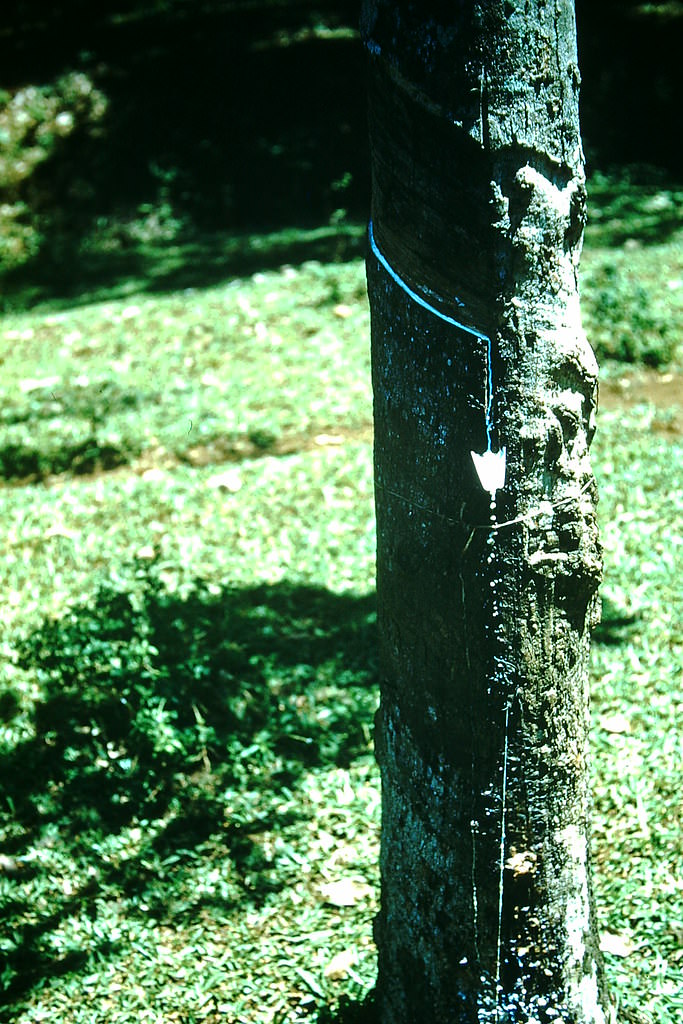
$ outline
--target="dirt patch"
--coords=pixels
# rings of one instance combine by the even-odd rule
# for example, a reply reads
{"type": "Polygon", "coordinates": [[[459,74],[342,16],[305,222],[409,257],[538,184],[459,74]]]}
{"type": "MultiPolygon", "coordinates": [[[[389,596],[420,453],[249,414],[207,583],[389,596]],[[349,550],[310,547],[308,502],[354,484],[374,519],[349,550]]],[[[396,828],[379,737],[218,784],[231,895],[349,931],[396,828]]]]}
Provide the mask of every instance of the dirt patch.
{"type": "Polygon", "coordinates": [[[316,430],[315,434],[300,433],[286,434],[276,438],[255,440],[250,436],[233,441],[217,439],[209,444],[195,446],[187,450],[179,460],[196,467],[227,462],[236,462],[268,456],[281,456],[313,450],[324,447],[334,447],[356,441],[370,441],[372,437],[372,423],[351,428],[333,429],[326,431],[316,430]]]}
{"type": "MultiPolygon", "coordinates": [[[[369,422],[349,428],[316,429],[315,433],[293,433],[271,438],[246,436],[241,438],[217,438],[208,443],[190,447],[180,454],[161,447],[150,448],[128,461],[122,457],[107,463],[106,459],[96,459],[92,466],[75,461],[68,471],[61,473],[34,473],[6,482],[15,487],[41,482],[51,484],[69,475],[88,477],[114,473],[143,475],[151,470],[171,470],[176,466],[183,464],[198,468],[266,457],[280,457],[328,447],[337,447],[352,442],[372,442],[373,424],[369,422]]],[[[600,382],[600,408],[607,410],[629,409],[641,405],[655,406],[656,411],[651,428],[653,432],[673,440],[683,436],[683,368],[665,372],[647,370],[626,372],[621,376],[611,375],[600,382]]]]}
{"type": "Polygon", "coordinates": [[[653,431],[671,437],[679,437],[683,435],[683,370],[677,369],[664,372],[659,372],[654,370],[630,371],[622,376],[610,376],[600,382],[600,406],[605,409],[632,408],[638,405],[650,405],[661,411],[661,415],[656,415],[653,422],[653,431]]]}

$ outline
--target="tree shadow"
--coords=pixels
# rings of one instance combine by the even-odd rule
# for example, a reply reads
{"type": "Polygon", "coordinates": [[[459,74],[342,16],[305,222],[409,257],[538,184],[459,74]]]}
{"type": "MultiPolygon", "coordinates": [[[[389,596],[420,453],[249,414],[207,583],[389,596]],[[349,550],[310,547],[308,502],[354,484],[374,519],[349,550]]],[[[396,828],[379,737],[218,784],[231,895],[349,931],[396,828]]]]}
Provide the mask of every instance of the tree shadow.
{"type": "MultiPolygon", "coordinates": [[[[19,737],[0,757],[0,797],[7,824],[0,875],[4,887],[0,919],[11,940],[4,952],[4,1002],[9,1006],[52,978],[84,970],[94,955],[102,960],[116,953],[118,940],[103,938],[56,953],[50,941],[70,917],[86,913],[96,922],[102,897],[128,900],[131,917],[162,922],[230,916],[244,906],[258,906],[285,884],[257,838],[298,823],[305,814],[281,799],[313,767],[345,765],[368,752],[377,688],[374,596],[338,595],[321,588],[283,583],[247,587],[219,586],[198,579],[182,594],[167,592],[156,565],[141,564],[135,586],[106,586],[89,602],[73,608],[59,620],[46,620],[21,643],[15,685],[0,699],[0,716],[9,733],[19,737]],[[239,885],[229,893],[180,891],[176,881],[186,865],[200,857],[229,862],[239,885]],[[58,845],[64,861],[81,863],[82,884],[68,893],[56,878],[47,878],[39,850],[58,845]],[[143,834],[136,847],[116,857],[100,856],[104,844],[134,826],[143,834]],[[41,692],[27,723],[20,696],[28,685],[41,692]],[[32,898],[31,881],[41,886],[41,901],[32,898]]],[[[372,996],[319,1008],[318,1024],[375,1024],[372,996]]],[[[597,642],[620,643],[633,622],[608,602],[597,642]]]]}
{"type": "MultiPolygon", "coordinates": [[[[135,589],[108,587],[58,620],[47,620],[21,643],[18,670],[24,683],[41,692],[27,724],[18,699],[6,698],[0,708],[9,733],[24,734],[0,758],[2,813],[11,812],[0,876],[51,886],[35,853],[44,844],[59,846],[60,856],[82,865],[83,885],[67,894],[54,883],[48,911],[19,897],[5,900],[0,916],[13,940],[5,958],[6,1002],[14,1001],[49,977],[77,968],[94,949],[70,949],[65,957],[50,953],[49,939],[67,918],[92,906],[105,890],[132,902],[133,914],[162,921],[209,913],[228,914],[243,902],[256,906],[284,884],[258,842],[259,833],[279,830],[306,815],[281,800],[313,766],[345,766],[368,752],[376,697],[375,596],[338,595],[320,588],[283,583],[242,588],[197,582],[182,596],[167,592],[154,565],[142,567],[135,589]],[[238,885],[229,893],[175,892],[175,876],[200,855],[229,861],[238,885]],[[139,833],[137,847],[114,858],[100,855],[107,842],[133,828],[139,833]]],[[[95,952],[102,958],[109,947],[103,941],[95,952]]]]}
{"type": "Polygon", "coordinates": [[[606,646],[619,646],[631,642],[633,634],[642,620],[642,616],[638,614],[626,613],[613,601],[604,595],[601,599],[601,618],[599,623],[593,628],[592,635],[593,642],[606,646]]]}
{"type": "Polygon", "coordinates": [[[51,310],[69,309],[76,306],[146,294],[160,294],[197,288],[208,288],[234,278],[284,266],[295,266],[310,260],[326,263],[341,263],[364,256],[366,248],[366,224],[359,219],[335,226],[326,225],[310,229],[293,226],[261,235],[253,233],[232,236],[228,231],[198,232],[192,227],[184,228],[172,243],[148,241],[105,252],[82,245],[79,234],[56,234],[36,260],[3,274],[0,312],[18,312],[47,303],[51,310]]]}
{"type": "Polygon", "coordinates": [[[379,1020],[374,991],[371,991],[364,999],[356,1000],[348,998],[342,999],[336,1007],[323,1007],[316,1018],[316,1024],[379,1024],[379,1020]]]}

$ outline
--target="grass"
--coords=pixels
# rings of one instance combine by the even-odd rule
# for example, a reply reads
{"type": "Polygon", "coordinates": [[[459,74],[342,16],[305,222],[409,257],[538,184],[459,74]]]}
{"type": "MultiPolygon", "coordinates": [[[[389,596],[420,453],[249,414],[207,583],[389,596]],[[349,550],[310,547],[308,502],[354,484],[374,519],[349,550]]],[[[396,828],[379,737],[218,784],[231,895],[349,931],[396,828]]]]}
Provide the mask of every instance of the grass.
{"type": "Polygon", "coordinates": [[[683,309],[683,287],[681,251],[681,215],[683,191],[665,183],[652,168],[633,179],[633,172],[623,171],[618,175],[595,174],[590,182],[590,210],[581,282],[585,327],[594,347],[602,359],[661,367],[676,359],[683,309]]]}
{"type": "Polygon", "coordinates": [[[683,853],[679,824],[683,810],[680,791],[681,739],[680,727],[683,705],[677,680],[683,678],[683,591],[678,573],[683,546],[680,526],[683,509],[681,496],[671,477],[671,468],[681,457],[681,442],[657,434],[658,411],[650,406],[640,406],[626,414],[620,411],[604,413],[595,444],[606,570],[603,591],[606,612],[593,647],[592,668],[594,780],[594,854],[597,872],[599,913],[606,935],[607,965],[613,991],[627,1003],[649,1011],[655,1021],[679,1020],[683,1006],[680,984],[683,853]]]}
{"type": "MultiPolygon", "coordinates": [[[[0,826],[0,972],[2,1022],[127,1022],[267,1024],[313,1020],[358,1019],[375,974],[371,924],[377,906],[378,782],[370,743],[376,692],[373,589],[374,547],[367,322],[362,265],[357,262],[334,265],[308,263],[205,289],[123,297],[67,310],[50,307],[4,317],[0,325],[3,372],[0,388],[0,585],[3,591],[0,826]]],[[[592,666],[596,884],[610,986],[623,1002],[666,1024],[679,1020],[683,857],[679,829],[683,593],[679,577],[682,499],[670,468],[681,463],[681,442],[668,413],[652,403],[602,411],[594,449],[606,556],[605,619],[596,636],[592,666]]],[[[677,233],[648,238],[632,217],[629,249],[599,231],[614,231],[612,213],[587,237],[586,317],[599,326],[608,319],[590,290],[607,264],[627,276],[637,256],[653,322],[644,328],[626,311],[627,330],[648,334],[651,351],[662,351],[661,322],[674,323],[681,293],[677,233]]]]}
{"type": "Polygon", "coordinates": [[[237,281],[230,286],[125,302],[110,302],[37,317],[24,315],[5,318],[3,388],[6,398],[0,417],[4,427],[0,451],[0,470],[5,478],[37,478],[71,469],[83,472],[125,463],[145,453],[152,461],[217,462],[262,452],[301,435],[332,430],[342,421],[348,430],[368,423],[367,325],[362,268],[358,262],[330,271],[313,262],[302,269],[255,275],[248,283],[237,281]],[[315,394],[307,395],[305,379],[315,377],[315,394]],[[305,302],[296,302],[297,289],[305,288],[305,302]]]}

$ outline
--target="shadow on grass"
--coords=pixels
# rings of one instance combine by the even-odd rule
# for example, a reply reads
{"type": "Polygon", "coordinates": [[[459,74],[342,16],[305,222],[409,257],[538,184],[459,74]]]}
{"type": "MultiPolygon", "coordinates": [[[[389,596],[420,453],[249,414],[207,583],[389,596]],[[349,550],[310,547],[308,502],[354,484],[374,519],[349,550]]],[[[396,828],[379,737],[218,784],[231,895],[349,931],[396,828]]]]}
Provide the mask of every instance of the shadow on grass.
{"type": "MultiPolygon", "coordinates": [[[[18,678],[41,691],[30,722],[34,735],[7,746],[0,760],[2,813],[8,816],[0,877],[5,897],[15,880],[43,896],[6,898],[0,912],[6,934],[14,936],[2,970],[6,1001],[15,1000],[50,977],[79,967],[87,955],[105,956],[111,942],[50,955],[50,940],[67,918],[85,910],[103,896],[131,901],[133,915],[175,922],[204,913],[227,914],[243,901],[254,906],[285,884],[255,838],[262,832],[280,829],[300,818],[290,795],[305,772],[316,766],[343,766],[368,751],[376,694],[374,597],[336,595],[322,589],[285,584],[223,589],[198,580],[185,595],[167,593],[153,565],[142,567],[135,589],[103,589],[92,603],[70,610],[61,620],[47,621],[21,644],[18,678]],[[179,893],[175,888],[187,859],[227,857],[238,886],[228,894],[179,893]],[[50,847],[72,871],[77,862],[84,882],[76,892],[65,892],[57,878],[46,878],[39,850],[50,847]],[[125,847],[129,829],[138,832],[137,842],[125,847]],[[112,854],[111,840],[119,835],[123,846],[112,854]]],[[[0,708],[10,735],[22,729],[19,697],[7,696],[0,708]]]]}
{"type": "Polygon", "coordinates": [[[379,1024],[378,1010],[376,1004],[375,995],[372,990],[363,1000],[343,999],[335,1009],[325,1007],[319,1013],[314,1024],[379,1024]]]}
{"type": "Polygon", "coordinates": [[[170,244],[148,242],[130,246],[119,252],[107,253],[80,246],[78,238],[61,238],[52,253],[48,252],[32,263],[3,275],[0,312],[18,312],[45,304],[51,310],[69,309],[75,306],[136,296],[210,287],[235,277],[244,277],[252,273],[313,260],[325,263],[339,263],[364,256],[366,247],[366,224],[360,220],[341,225],[307,229],[294,226],[286,230],[256,235],[233,236],[225,232],[198,234],[191,230],[185,231],[170,244]]]}
{"type": "Polygon", "coordinates": [[[608,646],[618,646],[631,642],[633,634],[641,620],[641,614],[625,613],[616,603],[604,595],[601,600],[601,618],[599,623],[594,627],[592,635],[593,643],[608,646]]]}
{"type": "MultiPolygon", "coordinates": [[[[336,595],[322,589],[285,583],[244,588],[214,586],[199,580],[183,595],[166,591],[155,565],[140,564],[136,586],[102,589],[93,601],[45,623],[23,641],[14,685],[0,698],[0,716],[15,744],[7,744],[0,760],[0,797],[5,835],[0,866],[0,920],[6,941],[0,979],[9,1017],[0,1009],[0,1021],[10,1021],[18,1001],[54,978],[87,971],[94,962],[116,957],[123,939],[108,937],[101,917],[103,904],[124,902],[130,928],[155,922],[177,926],[210,918],[226,922],[243,908],[258,906],[288,884],[258,838],[298,824],[305,816],[290,797],[303,777],[313,767],[342,766],[367,753],[376,697],[375,596],[336,595]],[[198,862],[214,871],[227,860],[236,883],[227,891],[195,892],[192,881],[198,862]],[[73,916],[92,920],[93,932],[78,948],[59,946],[59,937],[73,916]],[[30,724],[22,720],[22,693],[27,686],[40,691],[30,724]],[[21,740],[28,724],[36,734],[21,740]]],[[[374,1004],[372,998],[319,1009],[318,1024],[374,1024],[374,1004]]],[[[633,622],[609,604],[596,641],[619,643],[633,622]]]]}

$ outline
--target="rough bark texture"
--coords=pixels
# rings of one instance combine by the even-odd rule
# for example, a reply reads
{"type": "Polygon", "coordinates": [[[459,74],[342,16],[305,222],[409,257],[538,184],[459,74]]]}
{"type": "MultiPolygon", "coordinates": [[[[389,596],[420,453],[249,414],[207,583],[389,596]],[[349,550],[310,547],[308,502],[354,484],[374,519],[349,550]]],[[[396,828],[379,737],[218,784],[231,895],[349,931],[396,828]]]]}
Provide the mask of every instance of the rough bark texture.
{"type": "Polygon", "coordinates": [[[587,655],[601,567],[589,451],[596,400],[597,366],[580,326],[577,274],[585,211],[573,5],[569,0],[441,3],[374,0],[363,5],[362,30],[369,57],[373,200],[368,275],[372,315],[378,568],[382,690],[376,740],[383,787],[382,908],[375,927],[379,954],[378,997],[382,1024],[453,1024],[478,1021],[602,1024],[606,1017],[592,911],[588,840],[587,655]],[[476,474],[470,452],[498,451],[506,447],[507,479],[493,507],[476,474]]]}

